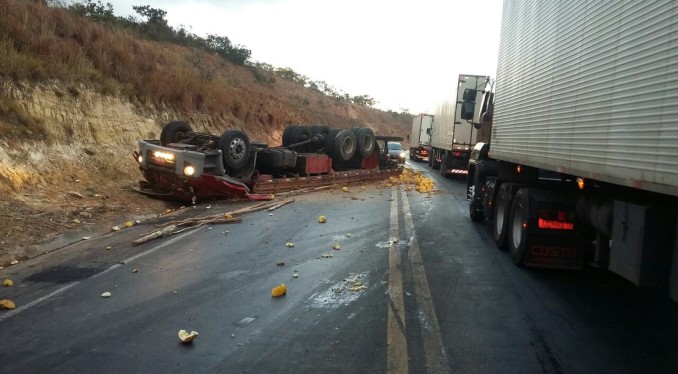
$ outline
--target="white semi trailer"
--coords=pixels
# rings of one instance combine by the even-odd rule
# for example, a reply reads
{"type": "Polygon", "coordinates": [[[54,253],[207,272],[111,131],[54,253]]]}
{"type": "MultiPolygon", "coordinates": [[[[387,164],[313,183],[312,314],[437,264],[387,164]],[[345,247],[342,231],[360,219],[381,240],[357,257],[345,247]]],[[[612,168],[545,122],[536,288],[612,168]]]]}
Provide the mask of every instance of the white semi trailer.
{"type": "Polygon", "coordinates": [[[671,1],[644,1],[630,2],[573,0],[511,1],[504,2],[500,48],[495,93],[485,91],[483,97],[490,103],[481,113],[476,113],[477,103],[472,100],[479,92],[467,91],[461,108],[461,118],[482,117],[492,124],[491,144],[479,142],[472,151],[467,182],[470,218],[474,221],[492,220],[494,239],[499,247],[508,248],[512,260],[517,264],[543,267],[580,268],[587,263],[610,270],[639,286],[666,288],[673,300],[678,300],[678,150],[678,31],[678,3],[671,1]]]}
{"type": "Polygon", "coordinates": [[[445,177],[450,173],[465,173],[471,151],[478,141],[489,141],[489,126],[480,125],[479,117],[475,121],[462,119],[459,114],[463,96],[466,89],[474,90],[477,94],[477,100],[472,100],[480,106],[482,93],[489,84],[489,77],[485,76],[461,74],[458,78],[458,83],[449,97],[437,106],[430,134],[429,165],[435,169],[439,168],[441,175],[445,177]]]}
{"type": "Polygon", "coordinates": [[[428,152],[430,144],[431,134],[431,128],[434,117],[428,114],[421,114],[413,117],[412,131],[409,138],[410,144],[410,158],[411,160],[420,162],[428,158],[428,152]]]}

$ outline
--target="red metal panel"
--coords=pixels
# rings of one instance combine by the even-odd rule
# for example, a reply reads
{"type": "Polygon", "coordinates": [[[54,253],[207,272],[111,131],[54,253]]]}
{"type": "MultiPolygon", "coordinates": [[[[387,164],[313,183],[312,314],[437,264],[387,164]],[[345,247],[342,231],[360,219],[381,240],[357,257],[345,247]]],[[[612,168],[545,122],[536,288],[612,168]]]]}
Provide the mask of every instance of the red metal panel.
{"type": "Polygon", "coordinates": [[[304,175],[325,174],[329,173],[331,171],[332,163],[332,159],[326,155],[322,154],[299,154],[298,157],[299,172],[304,175]]]}

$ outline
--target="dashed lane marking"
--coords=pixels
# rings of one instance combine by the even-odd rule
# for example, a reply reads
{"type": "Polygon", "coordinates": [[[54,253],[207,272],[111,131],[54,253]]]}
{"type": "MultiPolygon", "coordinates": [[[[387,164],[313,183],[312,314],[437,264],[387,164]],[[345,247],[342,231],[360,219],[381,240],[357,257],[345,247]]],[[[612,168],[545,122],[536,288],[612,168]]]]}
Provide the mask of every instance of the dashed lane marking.
{"type": "Polygon", "coordinates": [[[391,242],[389,250],[389,276],[387,338],[388,347],[387,352],[387,372],[393,374],[404,374],[409,372],[408,365],[407,345],[405,324],[401,258],[400,252],[398,248],[398,240],[393,238],[399,238],[398,211],[397,190],[391,189],[390,238],[391,242]]]}
{"type": "Polygon", "coordinates": [[[421,326],[421,331],[426,359],[427,368],[429,373],[449,373],[449,368],[446,354],[442,340],[440,329],[425,271],[417,238],[412,218],[407,195],[401,191],[401,196],[403,204],[403,210],[405,225],[405,230],[410,240],[408,253],[408,257],[413,274],[417,304],[426,321],[428,322],[426,326],[421,326]]]}

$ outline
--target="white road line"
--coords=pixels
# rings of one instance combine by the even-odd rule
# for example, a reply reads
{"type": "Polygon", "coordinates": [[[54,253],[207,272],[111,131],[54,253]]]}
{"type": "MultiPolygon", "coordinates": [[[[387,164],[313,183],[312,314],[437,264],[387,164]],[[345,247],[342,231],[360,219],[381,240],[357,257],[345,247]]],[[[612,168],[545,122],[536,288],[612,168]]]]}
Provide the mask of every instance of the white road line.
{"type": "MultiPolygon", "coordinates": [[[[66,285],[50,293],[6,313],[0,314],[0,322],[29,309],[55,296],[64,292],[82,282],[80,281],[76,281],[66,285]]],[[[152,253],[159,249],[176,242],[200,230],[201,229],[197,228],[172,238],[162,243],[143,252],[133,256],[123,261],[125,264],[152,253]]],[[[95,275],[88,278],[89,279],[93,279],[103,275],[121,266],[120,264],[114,264],[114,265],[95,275]]]]}
{"type": "Polygon", "coordinates": [[[405,224],[405,229],[408,237],[411,238],[409,245],[408,256],[410,263],[412,269],[417,303],[420,310],[429,322],[429,327],[422,326],[421,329],[428,372],[433,373],[449,373],[449,368],[446,354],[443,344],[438,321],[434,307],[419,246],[414,227],[407,195],[404,191],[401,191],[405,224]]]}
{"type": "Polygon", "coordinates": [[[392,191],[389,239],[391,243],[389,251],[389,288],[388,293],[389,297],[388,304],[387,341],[388,345],[387,354],[387,372],[396,374],[409,373],[408,364],[407,345],[405,325],[405,316],[402,279],[402,273],[401,256],[398,247],[399,230],[398,219],[398,211],[397,190],[392,189],[392,191]]]}

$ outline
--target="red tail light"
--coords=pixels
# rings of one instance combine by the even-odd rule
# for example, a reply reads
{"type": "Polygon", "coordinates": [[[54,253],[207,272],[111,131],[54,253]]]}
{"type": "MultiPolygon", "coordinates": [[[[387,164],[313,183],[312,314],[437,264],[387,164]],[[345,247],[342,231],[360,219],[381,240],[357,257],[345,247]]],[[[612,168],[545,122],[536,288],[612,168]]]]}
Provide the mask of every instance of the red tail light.
{"type": "Polygon", "coordinates": [[[574,219],[575,217],[573,212],[560,211],[556,211],[540,210],[538,216],[538,227],[541,229],[564,230],[574,230],[574,219]]]}

